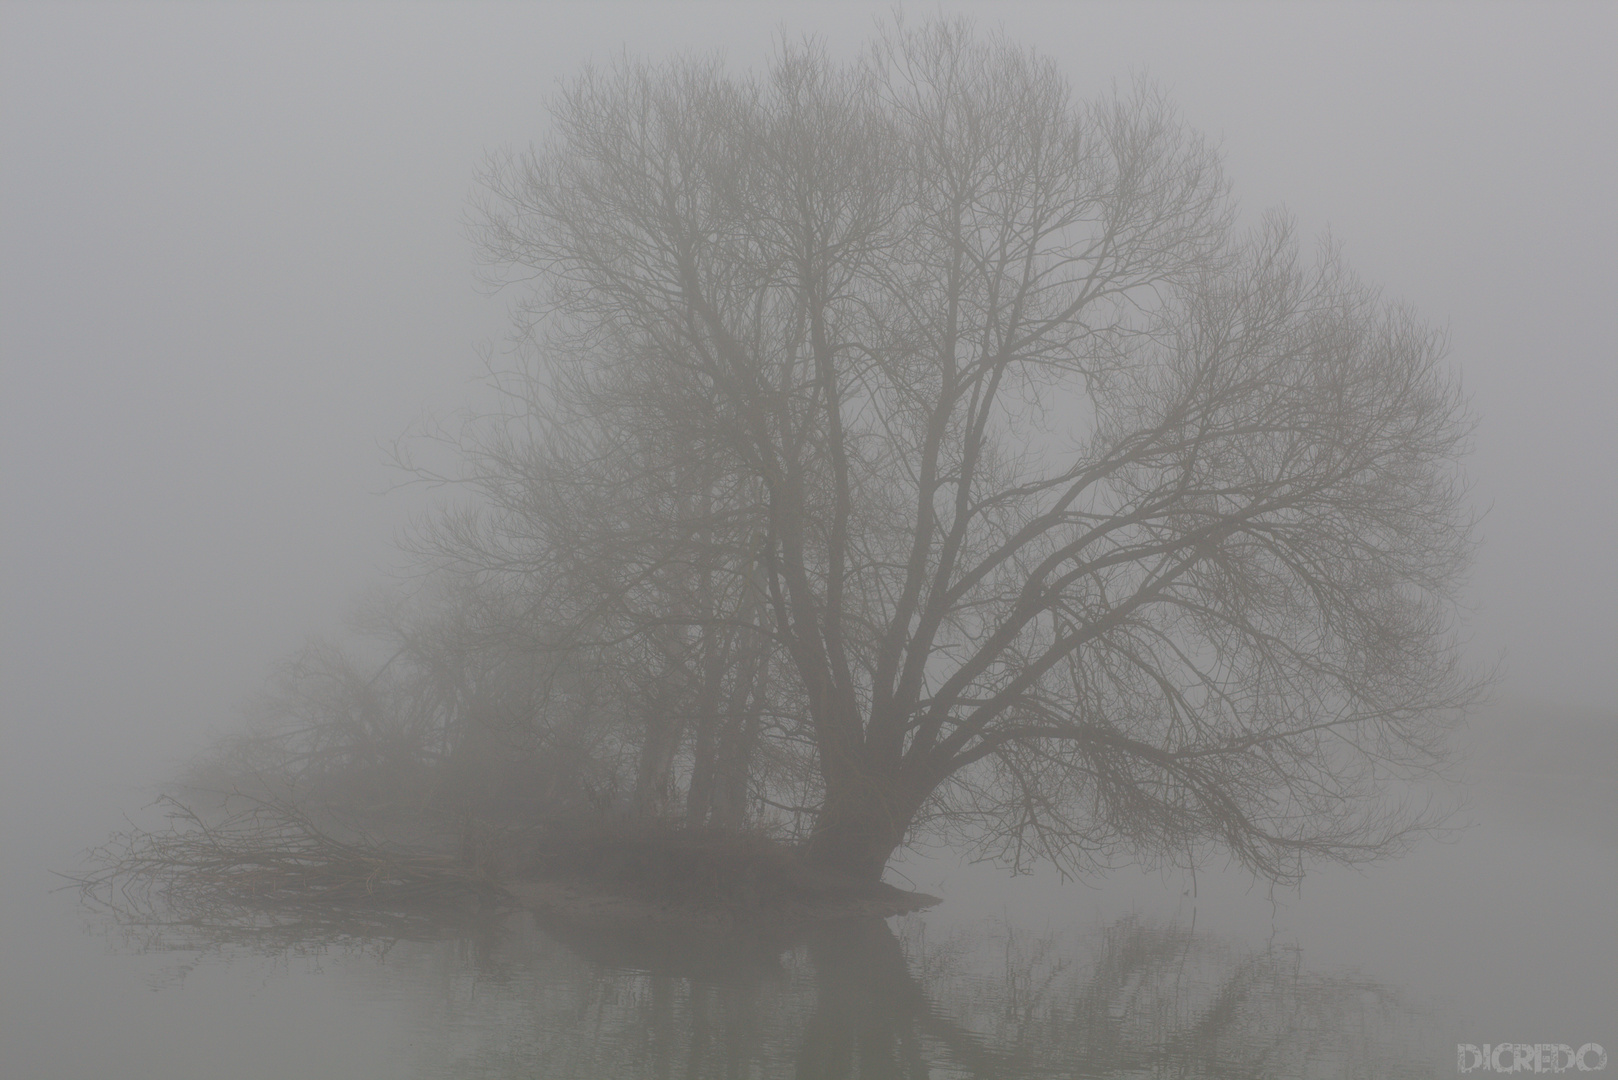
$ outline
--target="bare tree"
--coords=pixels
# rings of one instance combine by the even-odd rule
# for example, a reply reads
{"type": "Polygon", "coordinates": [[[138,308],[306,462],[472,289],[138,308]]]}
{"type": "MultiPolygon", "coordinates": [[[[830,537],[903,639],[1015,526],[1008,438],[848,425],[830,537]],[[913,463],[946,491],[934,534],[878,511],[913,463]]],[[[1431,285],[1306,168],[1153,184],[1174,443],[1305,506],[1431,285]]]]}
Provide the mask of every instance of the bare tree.
{"type": "MultiPolygon", "coordinates": [[[[782,46],[764,75],[743,77],[702,59],[586,71],[555,103],[555,133],[540,149],[492,161],[478,224],[486,255],[524,282],[531,357],[523,411],[477,459],[497,510],[481,527],[489,551],[520,537],[525,572],[597,578],[584,605],[602,638],[758,634],[783,661],[768,693],[793,699],[774,735],[810,744],[819,781],[811,857],[874,878],[914,825],[933,820],[966,829],[989,855],[1081,869],[1117,855],[1190,859],[1217,845],[1272,879],[1296,876],[1308,855],[1351,861],[1387,853],[1428,821],[1383,798],[1389,781],[1440,763],[1445,721],[1476,688],[1457,664],[1451,614],[1472,541],[1457,469],[1470,426],[1438,334],[1355,279],[1330,245],[1307,261],[1281,215],[1240,233],[1217,155],[1148,87],[1080,104],[1050,62],[959,23],[893,28],[855,62],[839,64],[814,45],[782,46]],[[582,530],[558,564],[556,518],[582,530]]],[[[734,693],[742,649],[710,650],[734,693]]]]}

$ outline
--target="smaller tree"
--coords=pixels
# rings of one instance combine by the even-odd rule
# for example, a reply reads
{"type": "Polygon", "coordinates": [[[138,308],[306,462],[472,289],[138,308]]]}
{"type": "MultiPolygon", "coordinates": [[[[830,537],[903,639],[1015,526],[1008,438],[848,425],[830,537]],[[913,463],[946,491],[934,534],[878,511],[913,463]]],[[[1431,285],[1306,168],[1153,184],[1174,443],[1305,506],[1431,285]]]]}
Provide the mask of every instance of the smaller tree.
{"type": "Polygon", "coordinates": [[[512,821],[607,813],[616,805],[636,742],[596,701],[604,672],[540,644],[547,639],[506,596],[490,594],[464,575],[429,575],[412,589],[375,594],[357,608],[345,641],[313,640],[279,666],[249,712],[249,729],[216,745],[188,768],[187,784],[196,793],[239,794],[302,806],[377,815],[426,813],[512,821]]]}

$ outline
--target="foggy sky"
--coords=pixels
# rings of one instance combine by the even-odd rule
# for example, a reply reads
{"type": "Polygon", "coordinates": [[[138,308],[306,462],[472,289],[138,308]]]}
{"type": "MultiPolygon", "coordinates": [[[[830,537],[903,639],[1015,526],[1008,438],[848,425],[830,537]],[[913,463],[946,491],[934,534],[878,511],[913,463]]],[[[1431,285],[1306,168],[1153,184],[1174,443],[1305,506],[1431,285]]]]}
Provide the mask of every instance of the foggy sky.
{"type": "MultiPolygon", "coordinates": [[[[0,620],[0,773],[8,814],[71,783],[150,781],[205,733],[230,728],[239,702],[308,633],[334,631],[353,596],[396,564],[391,538],[434,494],[396,491],[381,449],[423,412],[447,416],[473,398],[479,346],[503,334],[506,300],[479,294],[461,219],[484,153],[541,136],[547,96],[587,58],[719,47],[738,68],[761,62],[778,32],[814,32],[845,53],[867,37],[887,4],[388,6],[0,7],[0,620]]],[[[1104,6],[1063,4],[942,5],[1048,52],[1085,96],[1144,72],[1162,83],[1192,123],[1220,141],[1246,214],[1284,203],[1311,237],[1329,228],[1359,272],[1451,332],[1452,353],[1482,421],[1469,465],[1485,541],[1473,579],[1472,651],[1481,663],[1506,653],[1508,693],[1611,710],[1618,602],[1618,436],[1610,414],[1618,400],[1618,71],[1611,62],[1618,6],[1104,6]]]]}

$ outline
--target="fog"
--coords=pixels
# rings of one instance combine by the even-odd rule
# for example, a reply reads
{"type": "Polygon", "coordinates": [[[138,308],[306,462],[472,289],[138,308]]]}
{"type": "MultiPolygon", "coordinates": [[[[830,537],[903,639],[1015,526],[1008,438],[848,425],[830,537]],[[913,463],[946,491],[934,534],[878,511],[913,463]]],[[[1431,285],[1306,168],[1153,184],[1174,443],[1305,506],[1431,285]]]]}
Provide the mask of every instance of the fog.
{"type": "MultiPolygon", "coordinates": [[[[546,131],[546,99],[587,60],[717,49],[737,68],[762,63],[780,34],[819,34],[836,53],[867,40],[885,4],[626,4],[506,6],[6,6],[0,12],[0,536],[0,858],[33,890],[137,806],[209,737],[229,729],[271,665],[311,634],[336,632],[356,595],[401,571],[397,534],[447,493],[402,482],[386,449],[425,417],[450,417],[480,398],[481,352],[502,344],[509,297],[480,290],[465,220],[477,173],[491,151],[528,145],[546,131]]],[[[1013,4],[941,4],[1053,56],[1083,97],[1145,73],[1164,87],[1191,124],[1217,139],[1246,218],[1284,204],[1307,237],[1331,233],[1357,271],[1449,332],[1450,353],[1478,414],[1475,450],[1466,461],[1483,542],[1468,587],[1467,653],[1478,666],[1502,664],[1496,699],[1611,724],[1618,607],[1618,438],[1610,413],[1618,399],[1618,74],[1610,57],[1618,16],[1612,5],[1013,4]]],[[[1504,996],[1489,1014],[1541,1018],[1524,998],[1504,996]]],[[[1578,909],[1611,927],[1612,895],[1578,909]]],[[[1352,960],[1354,932],[1339,929],[1333,955],[1352,960]]],[[[8,957],[31,930],[7,917],[8,957]]]]}

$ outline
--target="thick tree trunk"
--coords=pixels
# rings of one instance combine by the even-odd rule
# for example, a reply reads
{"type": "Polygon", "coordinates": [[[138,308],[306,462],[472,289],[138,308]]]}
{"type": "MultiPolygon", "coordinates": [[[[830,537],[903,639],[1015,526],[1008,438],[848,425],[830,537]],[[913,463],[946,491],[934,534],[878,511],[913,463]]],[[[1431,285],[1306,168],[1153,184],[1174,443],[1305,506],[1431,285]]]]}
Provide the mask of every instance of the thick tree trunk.
{"type": "Polygon", "coordinates": [[[829,870],[873,882],[879,881],[890,857],[900,848],[919,803],[900,780],[869,769],[852,774],[828,780],[826,799],[816,820],[804,855],[811,863],[829,870]]]}

